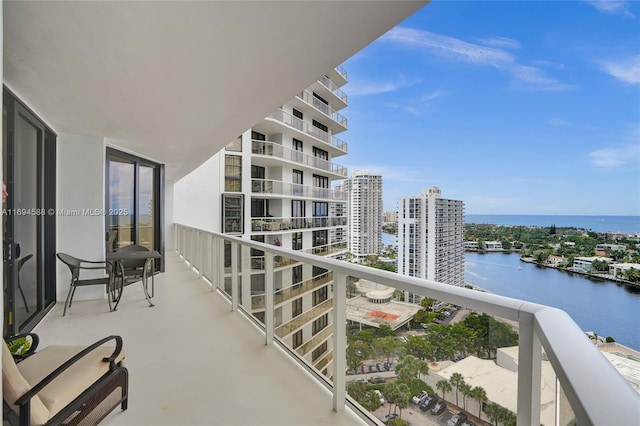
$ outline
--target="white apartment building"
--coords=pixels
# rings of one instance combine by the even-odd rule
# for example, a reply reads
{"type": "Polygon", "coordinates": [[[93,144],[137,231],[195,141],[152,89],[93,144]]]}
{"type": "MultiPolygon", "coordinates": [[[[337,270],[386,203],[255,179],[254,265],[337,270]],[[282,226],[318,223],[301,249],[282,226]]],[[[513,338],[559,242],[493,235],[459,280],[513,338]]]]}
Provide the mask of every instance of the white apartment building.
{"type": "MultiPolygon", "coordinates": [[[[278,246],[325,256],[343,258],[347,249],[344,230],[348,222],[344,212],[344,193],[332,189],[332,182],[346,178],[347,170],[332,160],[347,153],[347,144],[335,136],[347,129],[347,120],[337,111],[347,106],[347,95],[339,88],[347,83],[347,73],[341,68],[336,67],[229,144],[209,161],[216,165],[211,189],[220,201],[219,211],[214,213],[221,218],[219,232],[278,246]]],[[[320,371],[330,370],[330,360],[325,356],[331,353],[331,278],[325,269],[293,264],[282,258],[278,265],[275,288],[277,304],[274,316],[276,334],[320,371]]],[[[264,253],[257,249],[241,254],[250,257],[251,279],[242,282],[242,296],[241,305],[263,323],[265,290],[264,253]]],[[[225,264],[231,264],[230,247],[226,247],[225,264]]]]}
{"type": "Polygon", "coordinates": [[[381,236],[383,207],[382,196],[382,176],[365,171],[353,171],[351,177],[345,181],[342,187],[348,198],[347,209],[348,219],[348,246],[351,258],[356,264],[364,261],[368,255],[378,255],[383,249],[381,236]]]}
{"type": "MultiPolygon", "coordinates": [[[[438,187],[424,189],[420,196],[401,198],[398,203],[398,273],[402,274],[459,286],[464,286],[464,201],[441,198],[441,192],[438,187]]],[[[422,297],[405,292],[405,301],[419,303],[422,297]]]]}
{"type": "Polygon", "coordinates": [[[395,211],[388,211],[383,213],[383,223],[390,223],[395,224],[397,221],[397,212],[395,211]]]}

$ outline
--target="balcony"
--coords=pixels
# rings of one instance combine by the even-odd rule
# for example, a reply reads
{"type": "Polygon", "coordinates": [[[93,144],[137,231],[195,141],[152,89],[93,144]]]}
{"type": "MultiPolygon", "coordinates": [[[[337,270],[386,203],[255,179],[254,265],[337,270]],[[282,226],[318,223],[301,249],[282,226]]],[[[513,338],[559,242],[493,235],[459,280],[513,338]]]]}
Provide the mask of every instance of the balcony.
{"type": "Polygon", "coordinates": [[[346,94],[332,81],[326,76],[322,76],[318,81],[326,90],[334,96],[342,103],[346,106],[348,105],[348,98],[346,94]]]}
{"type": "Polygon", "coordinates": [[[125,346],[127,367],[130,372],[130,403],[127,411],[115,410],[101,423],[107,425],[195,425],[212,424],[231,425],[266,424],[295,426],[305,424],[365,424],[351,409],[338,412],[331,411],[331,395],[327,387],[285,353],[279,345],[265,345],[264,335],[244,315],[232,312],[230,302],[202,279],[177,254],[167,254],[167,272],[156,277],[155,307],[149,309],[138,283],[127,287],[117,311],[109,313],[106,300],[74,301],[71,311],[62,318],[62,303],[58,304],[34,330],[40,336],[42,347],[52,344],[84,345],[110,334],[122,335],[125,346]]]}
{"type": "MultiPolygon", "coordinates": [[[[348,277],[379,283],[407,292],[461,306],[468,310],[491,315],[517,328],[517,347],[500,349],[501,354],[511,351],[518,360],[502,372],[500,385],[506,389],[488,396],[496,399],[512,388],[519,425],[549,423],[548,416],[560,415],[563,424],[571,423],[574,418],[580,424],[637,424],[638,411],[628,408],[638,406],[640,399],[634,390],[595,347],[567,314],[557,309],[518,300],[425,280],[404,276],[259,243],[176,225],[178,250],[195,269],[231,300],[231,310],[242,310],[242,298],[239,289],[241,275],[251,272],[249,266],[239,262],[238,251],[252,248],[265,252],[265,287],[263,316],[253,321],[262,330],[265,342],[286,345],[280,338],[286,338],[324,312],[332,312],[332,350],[314,364],[321,370],[328,365],[330,370],[324,376],[312,367],[291,348],[288,353],[296,360],[317,373],[320,381],[324,383],[330,376],[334,410],[340,410],[351,403],[345,398],[346,372],[346,290],[348,277]],[[333,279],[333,296],[329,299],[276,327],[274,320],[276,301],[274,259],[285,257],[328,270],[333,279]],[[234,267],[230,285],[225,292],[220,286],[224,279],[224,271],[215,265],[221,264],[223,240],[231,244],[231,262],[234,267]]],[[[487,361],[484,365],[495,366],[495,362],[487,361]]],[[[194,285],[199,285],[193,276],[194,285]]]]}
{"type": "Polygon", "coordinates": [[[346,118],[339,113],[334,110],[330,105],[326,104],[315,97],[312,93],[306,90],[297,95],[297,97],[323,114],[330,119],[338,126],[340,131],[345,131],[348,127],[348,122],[346,118]]]}
{"type": "Polygon", "coordinates": [[[345,193],[327,188],[321,188],[308,186],[273,180],[256,179],[252,179],[252,193],[257,194],[272,194],[280,196],[285,196],[309,198],[313,198],[330,201],[344,201],[347,199],[345,193]]]}
{"type": "Polygon", "coordinates": [[[267,117],[282,123],[306,135],[308,135],[325,144],[332,148],[337,149],[342,154],[347,153],[347,143],[320,129],[280,109],[279,109],[267,117]]]}
{"type": "Polygon", "coordinates": [[[310,229],[346,226],[348,217],[297,217],[281,218],[265,217],[263,218],[252,218],[252,232],[261,233],[268,232],[291,231],[310,229]]]}
{"type": "Polygon", "coordinates": [[[290,148],[284,147],[280,144],[264,141],[252,140],[252,153],[258,155],[286,160],[315,169],[319,169],[334,174],[337,179],[343,179],[347,177],[347,171],[346,167],[341,166],[330,161],[297,151],[290,148]]]}

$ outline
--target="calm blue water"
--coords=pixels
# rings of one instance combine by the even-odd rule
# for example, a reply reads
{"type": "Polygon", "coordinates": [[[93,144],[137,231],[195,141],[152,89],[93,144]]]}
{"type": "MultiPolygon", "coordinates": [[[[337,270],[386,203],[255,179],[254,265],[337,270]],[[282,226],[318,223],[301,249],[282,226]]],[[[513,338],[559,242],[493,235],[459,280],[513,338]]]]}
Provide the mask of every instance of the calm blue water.
{"type": "Polygon", "coordinates": [[[523,226],[534,226],[547,227],[554,224],[558,227],[574,227],[581,228],[597,232],[618,232],[630,234],[640,232],[640,216],[582,216],[560,215],[491,215],[465,214],[465,223],[489,224],[523,226]]]}
{"type": "Polygon", "coordinates": [[[591,280],[582,276],[570,274],[552,269],[539,267],[519,261],[519,254],[488,254],[466,253],[465,281],[476,285],[497,294],[555,307],[566,311],[584,331],[593,331],[602,336],[613,336],[617,342],[640,351],[640,332],[638,328],[640,317],[640,290],[632,290],[627,287],[608,282],[591,280]]]}

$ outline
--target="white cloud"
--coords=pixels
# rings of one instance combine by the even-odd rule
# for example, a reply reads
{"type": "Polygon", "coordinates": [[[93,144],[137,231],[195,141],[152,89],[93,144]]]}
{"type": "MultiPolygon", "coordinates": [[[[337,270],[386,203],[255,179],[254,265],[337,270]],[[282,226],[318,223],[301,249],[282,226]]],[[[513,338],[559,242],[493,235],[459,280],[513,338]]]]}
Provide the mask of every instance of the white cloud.
{"type": "Polygon", "coordinates": [[[520,49],[522,45],[518,41],[510,38],[504,37],[492,37],[484,39],[475,39],[480,43],[491,47],[507,49],[520,49]]]}
{"type": "Polygon", "coordinates": [[[594,7],[599,11],[604,13],[616,15],[623,15],[631,18],[635,18],[635,15],[630,11],[628,6],[629,2],[625,1],[607,0],[586,0],[586,2],[594,7]]]}
{"type": "MultiPolygon", "coordinates": [[[[513,79],[512,87],[522,89],[548,91],[569,90],[575,87],[549,77],[540,69],[517,63],[517,57],[505,50],[495,47],[487,47],[446,36],[426,31],[408,28],[394,28],[382,37],[383,39],[415,47],[447,58],[481,66],[490,66],[511,75],[513,79]]],[[[517,41],[502,38],[504,46],[505,40],[509,40],[512,47],[517,41]]]]}
{"type": "Polygon", "coordinates": [[[421,79],[406,80],[403,76],[390,82],[363,82],[351,84],[349,86],[349,96],[364,96],[387,93],[410,87],[420,83],[421,79]]]}
{"type": "Polygon", "coordinates": [[[588,157],[595,166],[605,168],[616,168],[624,165],[628,163],[635,163],[640,164],[640,145],[629,145],[629,146],[618,148],[608,148],[596,150],[588,153],[588,157]]]}
{"type": "Polygon", "coordinates": [[[624,83],[629,84],[640,84],[640,55],[637,55],[626,58],[617,60],[601,60],[599,63],[603,71],[618,79],[624,83]]]}

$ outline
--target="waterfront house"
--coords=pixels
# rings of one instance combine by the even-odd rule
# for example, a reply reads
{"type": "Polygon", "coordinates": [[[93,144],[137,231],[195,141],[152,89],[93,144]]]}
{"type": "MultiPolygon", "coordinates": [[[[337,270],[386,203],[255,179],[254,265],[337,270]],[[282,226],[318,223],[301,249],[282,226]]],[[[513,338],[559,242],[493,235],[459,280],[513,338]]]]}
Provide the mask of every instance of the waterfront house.
{"type": "Polygon", "coordinates": [[[605,261],[609,263],[614,260],[611,258],[599,256],[594,256],[592,257],[578,257],[574,258],[573,269],[578,272],[589,273],[593,271],[592,263],[597,260],[601,261],[605,261]]]}

